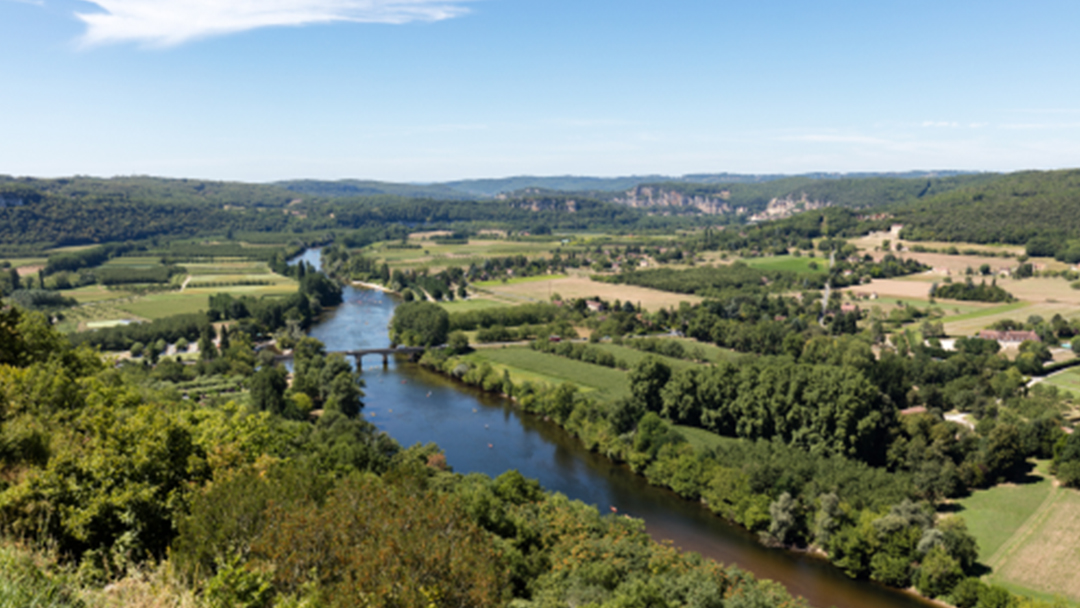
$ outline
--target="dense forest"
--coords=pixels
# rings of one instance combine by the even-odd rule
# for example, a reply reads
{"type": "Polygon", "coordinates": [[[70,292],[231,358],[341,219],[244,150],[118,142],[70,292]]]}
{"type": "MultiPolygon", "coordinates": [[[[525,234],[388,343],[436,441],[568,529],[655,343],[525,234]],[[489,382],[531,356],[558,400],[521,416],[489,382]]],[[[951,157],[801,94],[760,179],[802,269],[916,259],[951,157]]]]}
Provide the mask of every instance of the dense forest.
{"type": "Polygon", "coordinates": [[[983,180],[903,206],[895,208],[896,221],[905,224],[902,237],[916,240],[933,240],[1025,244],[1038,237],[1049,237],[1057,242],[1080,236],[1080,217],[1076,213],[1076,202],[1080,194],[1080,169],[1044,172],[1030,171],[997,176],[993,179],[983,180]]]}

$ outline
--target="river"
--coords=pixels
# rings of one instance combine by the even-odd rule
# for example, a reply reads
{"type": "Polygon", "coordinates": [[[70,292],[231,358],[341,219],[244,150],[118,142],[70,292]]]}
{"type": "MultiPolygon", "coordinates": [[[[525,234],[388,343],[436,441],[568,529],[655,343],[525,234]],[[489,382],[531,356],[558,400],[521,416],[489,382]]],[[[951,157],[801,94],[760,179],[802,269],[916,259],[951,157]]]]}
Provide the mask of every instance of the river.
{"type": "MultiPolygon", "coordinates": [[[[494,477],[511,468],[538,480],[545,488],[594,505],[604,513],[615,507],[619,513],[644,519],[649,534],[658,540],[670,540],[679,547],[782,583],[794,595],[803,596],[815,607],[860,608],[924,608],[933,605],[920,598],[874,584],[851,580],[823,560],[808,555],[764,548],[752,534],[713,515],[702,505],[681,499],[672,492],[652,486],[627,469],[583,448],[577,440],[554,424],[520,411],[508,400],[483,393],[403,360],[391,361],[383,368],[381,356],[373,355],[363,360],[365,386],[364,416],[403,445],[433,442],[445,451],[448,462],[457,473],[480,472],[494,477]]],[[[343,304],[325,315],[308,333],[326,344],[328,351],[383,347],[389,344],[387,328],[397,302],[381,291],[345,287],[343,304]]],[[[300,258],[318,266],[318,251],[310,250],[300,258]]]]}

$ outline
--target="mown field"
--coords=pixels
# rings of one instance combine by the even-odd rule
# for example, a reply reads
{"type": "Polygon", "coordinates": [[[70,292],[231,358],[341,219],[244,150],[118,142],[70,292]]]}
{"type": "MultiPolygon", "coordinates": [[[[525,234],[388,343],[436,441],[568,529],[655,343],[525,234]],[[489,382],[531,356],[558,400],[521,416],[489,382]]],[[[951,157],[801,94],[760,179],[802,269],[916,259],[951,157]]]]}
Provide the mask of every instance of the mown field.
{"type": "Polygon", "coordinates": [[[639,304],[647,310],[654,311],[661,308],[676,307],[683,301],[696,303],[703,299],[697,296],[672,293],[635,286],[614,284],[594,281],[587,276],[570,276],[570,277],[514,283],[500,283],[481,289],[496,296],[501,296],[524,302],[531,301],[548,301],[556,294],[565,299],[598,297],[610,302],[617,300],[628,301],[639,304]]]}
{"type": "Polygon", "coordinates": [[[1047,377],[1042,383],[1048,385],[1056,387],[1060,390],[1068,392],[1077,397],[1080,397],[1080,368],[1073,367],[1047,377]]]}
{"type": "Polygon", "coordinates": [[[531,350],[526,347],[509,347],[477,350],[466,357],[476,363],[489,362],[497,369],[507,368],[516,382],[525,381],[540,382],[554,385],[564,382],[572,382],[580,387],[583,391],[602,401],[608,401],[630,395],[625,372],[618,370],[531,350]]]}
{"type": "Polygon", "coordinates": [[[1047,599],[1066,598],[1075,605],[1080,601],[1080,491],[1056,487],[1047,473],[1047,462],[1040,462],[1026,483],[1005,483],[986,490],[978,490],[968,497],[957,501],[962,516],[979,544],[979,561],[991,569],[987,577],[989,581],[1009,588],[1015,592],[1047,599]]]}

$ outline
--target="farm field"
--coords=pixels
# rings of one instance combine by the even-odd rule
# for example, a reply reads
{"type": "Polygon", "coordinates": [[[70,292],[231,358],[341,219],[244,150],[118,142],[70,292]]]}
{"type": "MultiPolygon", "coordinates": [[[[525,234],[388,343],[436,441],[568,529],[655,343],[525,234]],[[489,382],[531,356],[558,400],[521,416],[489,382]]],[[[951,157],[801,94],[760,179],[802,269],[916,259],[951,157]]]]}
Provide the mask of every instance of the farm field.
{"type": "MultiPolygon", "coordinates": [[[[42,267],[47,263],[47,258],[41,257],[34,257],[30,258],[8,258],[0,259],[0,261],[7,261],[13,268],[20,269],[26,267],[42,267]]],[[[21,276],[22,275],[27,273],[20,272],[21,276]]]]}
{"type": "Polygon", "coordinates": [[[81,304],[113,300],[130,297],[130,292],[119,290],[111,290],[101,285],[95,284],[81,287],[63,292],[65,296],[73,298],[81,304]]]}
{"type": "Polygon", "coordinates": [[[1032,513],[1006,542],[986,562],[994,570],[989,579],[1020,592],[1033,592],[1044,597],[1064,597],[1075,604],[1080,601],[1080,579],[1076,566],[1080,561],[1080,492],[1070,489],[1050,487],[1047,491],[1039,492],[1043,499],[1032,513]]]}
{"type": "Polygon", "coordinates": [[[1069,393],[1076,397],[1080,397],[1080,368],[1073,367],[1047,377],[1041,383],[1055,387],[1062,391],[1069,393]]]}
{"type": "Polygon", "coordinates": [[[964,508],[959,513],[965,520],[970,531],[979,542],[979,561],[992,567],[995,560],[1008,540],[1027,522],[1049,495],[1052,488],[1052,480],[1046,477],[1039,477],[1031,483],[1019,484],[1002,484],[986,490],[977,490],[967,497],[956,502],[964,508]]]}
{"type": "Polygon", "coordinates": [[[150,294],[134,298],[127,302],[115,304],[117,308],[143,319],[151,320],[184,313],[193,313],[206,310],[208,306],[208,298],[204,296],[200,297],[190,293],[174,292],[166,292],[150,294]]]}
{"type": "Polygon", "coordinates": [[[385,262],[392,268],[411,268],[422,267],[439,268],[451,265],[460,266],[467,266],[471,263],[482,263],[485,258],[518,255],[534,257],[548,254],[554,249],[563,245],[559,239],[541,242],[470,239],[468,244],[443,245],[429,240],[411,239],[407,242],[411,245],[420,245],[418,249],[394,249],[384,242],[370,246],[363,251],[378,258],[380,262],[385,262]]]}
{"type": "Polygon", "coordinates": [[[1072,606],[1080,605],[1080,579],[1077,568],[1080,558],[1080,491],[1056,487],[1046,471],[1049,462],[1039,461],[1030,483],[1002,484],[986,490],[980,490],[957,502],[963,507],[960,514],[979,543],[979,561],[991,569],[986,578],[991,583],[1001,585],[1015,592],[1047,600],[1064,599],[1072,606]]]}
{"type": "Polygon", "coordinates": [[[488,361],[498,368],[507,368],[515,382],[528,381],[556,384],[568,381],[576,384],[585,391],[602,400],[607,401],[630,395],[626,373],[618,370],[531,350],[526,347],[507,347],[478,350],[466,357],[476,362],[488,361]]]}
{"type": "Polygon", "coordinates": [[[562,274],[557,275],[538,275],[534,276],[510,278],[503,280],[498,280],[480,281],[473,283],[473,286],[483,288],[496,287],[506,285],[514,285],[533,282],[555,280],[569,278],[568,275],[562,274]]]}
{"type": "Polygon", "coordinates": [[[153,267],[161,265],[161,259],[157,256],[133,256],[129,257],[121,257],[113,258],[105,262],[102,266],[109,267],[123,267],[144,268],[153,267]]]}
{"type": "Polygon", "coordinates": [[[566,299],[599,297],[607,301],[621,300],[639,303],[647,310],[654,311],[660,308],[675,307],[682,301],[697,303],[703,299],[697,296],[673,293],[634,286],[606,283],[592,280],[586,276],[573,276],[566,278],[527,282],[514,284],[501,284],[483,289],[494,295],[507,297],[523,301],[548,301],[550,295],[557,294],[566,299]]]}
{"type": "Polygon", "coordinates": [[[443,301],[437,303],[450,313],[471,311],[502,307],[506,305],[505,303],[490,299],[479,297],[471,297],[465,300],[443,301]]]}
{"type": "Polygon", "coordinates": [[[716,448],[727,445],[731,445],[743,441],[736,438],[726,437],[716,434],[704,429],[681,425],[672,425],[674,429],[681,433],[694,448],[699,450],[716,448]]]}
{"type": "MultiPolygon", "coordinates": [[[[82,305],[66,311],[67,320],[61,325],[63,332],[87,329],[91,324],[110,323],[125,320],[152,320],[172,315],[204,311],[208,308],[209,296],[218,293],[229,293],[234,295],[269,296],[284,296],[296,292],[297,284],[293,279],[272,273],[266,263],[239,260],[234,262],[196,263],[182,265],[190,271],[185,289],[136,294],[132,291],[110,290],[100,285],[92,285],[64,291],[64,295],[75,298],[82,305]],[[255,282],[267,284],[247,285],[237,283],[255,282]]],[[[109,260],[110,267],[146,267],[159,264],[157,257],[129,257],[109,260]]]]}

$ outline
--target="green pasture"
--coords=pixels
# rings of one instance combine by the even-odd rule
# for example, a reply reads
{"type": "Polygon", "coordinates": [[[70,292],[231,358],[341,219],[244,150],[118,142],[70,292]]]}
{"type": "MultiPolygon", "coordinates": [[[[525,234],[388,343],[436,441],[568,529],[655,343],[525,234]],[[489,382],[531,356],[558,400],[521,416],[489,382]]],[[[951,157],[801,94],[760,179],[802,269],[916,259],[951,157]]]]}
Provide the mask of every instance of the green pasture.
{"type": "Polygon", "coordinates": [[[976,490],[969,497],[956,501],[962,508],[959,514],[966,522],[969,530],[978,541],[980,562],[989,564],[994,556],[1005,544],[1031,517],[1047,497],[1052,489],[1052,482],[1050,478],[1044,477],[1033,483],[1017,484],[1003,484],[984,490],[976,490]]]}
{"type": "Polygon", "coordinates": [[[64,290],[61,292],[64,296],[73,298],[80,304],[100,302],[120,299],[131,296],[130,292],[119,290],[111,290],[101,285],[95,284],[81,287],[69,290],[64,290]]]}
{"type": "Polygon", "coordinates": [[[152,320],[180,314],[200,312],[208,309],[208,296],[198,296],[189,293],[171,292],[163,292],[150,294],[136,298],[129,302],[117,304],[117,307],[132,314],[143,318],[152,320]]]}
{"type": "Polygon", "coordinates": [[[1047,377],[1042,383],[1054,387],[1080,398],[1080,367],[1073,367],[1047,377]]]}
{"type": "Polygon", "coordinates": [[[80,251],[92,248],[98,246],[92,244],[90,245],[78,245],[59,247],[54,248],[46,250],[47,253],[68,253],[73,252],[80,251]]]}
{"type": "Polygon", "coordinates": [[[784,271],[802,274],[811,274],[828,272],[828,259],[801,257],[786,255],[778,256],[747,258],[740,260],[749,266],[766,271],[784,271]]]}
{"type": "Polygon", "coordinates": [[[437,303],[442,307],[449,312],[463,312],[501,307],[507,304],[489,299],[477,297],[473,297],[465,300],[443,301],[437,303]]]}
{"type": "Polygon", "coordinates": [[[11,267],[18,268],[29,266],[44,266],[47,262],[47,258],[39,257],[29,257],[25,258],[5,258],[0,261],[5,261],[9,263],[11,267]]]}
{"type": "Polygon", "coordinates": [[[526,347],[506,347],[502,348],[476,350],[467,357],[475,362],[487,361],[495,365],[507,368],[516,383],[524,380],[554,384],[572,382],[602,400],[607,401],[630,395],[626,374],[622,371],[532,350],[526,347]]]}
{"type": "Polygon", "coordinates": [[[697,450],[712,449],[725,446],[728,446],[743,441],[736,438],[726,437],[716,434],[704,429],[694,427],[679,425],[672,425],[676,430],[686,438],[688,442],[697,450]]]}
{"type": "Polygon", "coordinates": [[[113,258],[105,262],[102,266],[111,267],[120,267],[143,268],[155,267],[161,265],[161,259],[157,256],[133,256],[129,257],[121,257],[113,258]]]}
{"type": "MultiPolygon", "coordinates": [[[[1019,302],[1008,303],[996,306],[984,307],[954,316],[948,318],[948,321],[955,322],[982,319],[983,318],[1019,310],[1031,305],[1031,302],[1017,301],[1019,302]]],[[[967,304],[950,300],[938,300],[938,306],[945,308],[949,310],[956,307],[967,304]]]]}

